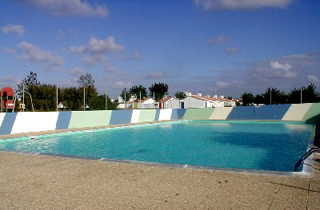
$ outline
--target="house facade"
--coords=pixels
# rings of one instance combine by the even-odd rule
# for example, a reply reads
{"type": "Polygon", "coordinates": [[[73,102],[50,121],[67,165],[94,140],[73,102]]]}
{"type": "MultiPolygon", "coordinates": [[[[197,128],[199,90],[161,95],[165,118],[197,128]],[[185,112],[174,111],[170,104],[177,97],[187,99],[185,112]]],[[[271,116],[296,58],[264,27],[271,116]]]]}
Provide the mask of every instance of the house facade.
{"type": "Polygon", "coordinates": [[[156,103],[157,102],[153,99],[149,97],[146,98],[141,100],[137,100],[137,102],[135,102],[135,104],[134,108],[141,109],[152,109],[157,108],[156,103]]]}
{"type": "MultiPolygon", "coordinates": [[[[203,97],[201,93],[193,94],[189,92],[186,92],[187,98],[180,100],[174,97],[166,96],[159,101],[158,102],[153,99],[149,97],[142,100],[136,100],[132,98],[126,103],[126,107],[130,109],[178,109],[199,108],[206,108],[229,107],[236,107],[236,100],[226,98],[222,96],[218,97],[217,95],[213,96],[208,95],[203,97]]],[[[118,108],[122,109],[126,108],[122,99],[122,103],[118,104],[118,108]]]]}
{"type": "Polygon", "coordinates": [[[119,109],[154,109],[158,108],[158,102],[157,102],[153,99],[149,97],[145,98],[141,100],[135,100],[135,98],[130,98],[130,100],[125,103],[122,99],[123,98],[119,97],[119,103],[117,107],[119,109]]]}
{"type": "Polygon", "coordinates": [[[226,107],[232,107],[236,106],[236,101],[231,99],[226,98],[222,96],[219,97],[215,95],[216,96],[202,96],[202,94],[194,94],[187,92],[186,93],[187,97],[185,99],[181,100],[174,98],[168,102],[168,107],[166,108],[172,108],[176,109],[183,108],[181,109],[188,108],[207,108],[226,107]]]}

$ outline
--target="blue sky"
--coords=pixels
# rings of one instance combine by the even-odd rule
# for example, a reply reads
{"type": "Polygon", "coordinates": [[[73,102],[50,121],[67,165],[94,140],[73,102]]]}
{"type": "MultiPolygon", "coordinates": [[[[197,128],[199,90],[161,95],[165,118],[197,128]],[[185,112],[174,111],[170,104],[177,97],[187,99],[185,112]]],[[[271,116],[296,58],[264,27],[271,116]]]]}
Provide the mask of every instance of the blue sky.
{"type": "Polygon", "coordinates": [[[77,81],[81,74],[92,73],[96,86],[100,93],[107,93],[115,99],[123,88],[141,84],[148,87],[155,82],[164,82],[168,84],[171,96],[178,91],[200,92],[204,94],[214,94],[237,97],[243,92],[262,93],[270,86],[286,91],[313,83],[320,88],[320,1],[316,0],[176,0],[169,1],[125,0],[112,1],[106,0],[58,0],[0,0],[0,88],[7,86],[14,87],[32,71],[36,72],[41,83],[55,84],[61,87],[78,86],[77,81]]]}

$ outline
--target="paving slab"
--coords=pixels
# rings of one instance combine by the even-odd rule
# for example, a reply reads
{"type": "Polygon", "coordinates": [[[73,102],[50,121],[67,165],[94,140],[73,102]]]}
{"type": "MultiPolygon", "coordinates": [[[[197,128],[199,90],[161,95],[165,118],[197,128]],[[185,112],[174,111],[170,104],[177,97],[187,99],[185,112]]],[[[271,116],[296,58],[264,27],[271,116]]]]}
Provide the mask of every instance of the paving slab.
{"type": "Polygon", "coordinates": [[[0,209],[110,209],[320,209],[320,156],[315,154],[313,167],[314,171],[312,175],[307,177],[285,176],[254,173],[239,173],[215,170],[186,168],[181,168],[166,166],[146,165],[62,157],[0,151],[0,209]]]}

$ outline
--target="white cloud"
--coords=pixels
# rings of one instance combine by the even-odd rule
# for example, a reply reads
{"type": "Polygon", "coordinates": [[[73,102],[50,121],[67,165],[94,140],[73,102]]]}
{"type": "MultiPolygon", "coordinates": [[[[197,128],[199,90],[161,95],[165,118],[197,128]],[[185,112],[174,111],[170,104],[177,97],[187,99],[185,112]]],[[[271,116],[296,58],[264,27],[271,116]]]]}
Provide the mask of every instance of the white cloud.
{"type": "Polygon", "coordinates": [[[221,81],[217,81],[216,84],[217,87],[220,88],[226,88],[230,87],[230,83],[223,82],[221,81]]]}
{"type": "Polygon", "coordinates": [[[292,65],[288,63],[282,64],[276,61],[272,61],[270,62],[271,72],[270,70],[271,76],[283,78],[295,78],[297,75],[297,73],[293,71],[292,70],[292,65]]]}
{"type": "Polygon", "coordinates": [[[81,75],[85,75],[87,72],[84,70],[80,68],[74,68],[68,71],[69,75],[71,75],[71,78],[62,78],[62,84],[63,86],[67,86],[68,88],[68,86],[72,87],[79,86],[78,82],[77,82],[79,79],[81,75]]]}
{"type": "Polygon", "coordinates": [[[229,82],[227,82],[217,81],[215,84],[217,88],[223,89],[232,88],[236,88],[240,87],[243,83],[242,81],[237,80],[233,80],[229,82]]]}
{"type": "Polygon", "coordinates": [[[16,33],[20,36],[23,36],[25,32],[25,30],[23,26],[19,25],[7,25],[5,26],[1,29],[3,33],[7,34],[12,33],[16,33]]]}
{"type": "Polygon", "coordinates": [[[76,47],[72,46],[70,49],[72,53],[73,52],[79,54],[84,53],[95,54],[99,54],[112,53],[117,52],[124,51],[124,47],[121,45],[116,44],[115,41],[114,37],[111,36],[104,40],[99,40],[95,38],[91,38],[87,46],[82,46],[76,47]]]}
{"type": "Polygon", "coordinates": [[[269,83],[273,81],[271,80],[281,80],[286,79],[288,83],[289,79],[293,79],[297,77],[298,75],[297,71],[293,70],[292,64],[288,63],[281,64],[280,62],[276,61],[271,61],[267,64],[260,64],[252,74],[253,80],[261,84],[262,83],[269,83]]]}
{"type": "Polygon", "coordinates": [[[79,54],[84,52],[85,50],[85,46],[75,47],[76,46],[71,46],[70,49],[71,52],[79,54]]]}
{"type": "Polygon", "coordinates": [[[229,39],[229,38],[225,36],[221,36],[222,35],[212,38],[206,40],[207,43],[210,44],[217,45],[226,43],[229,39]]]}
{"type": "Polygon", "coordinates": [[[110,54],[118,52],[124,51],[124,47],[121,45],[116,44],[115,41],[114,37],[111,36],[104,40],[100,40],[95,38],[91,38],[88,43],[87,45],[77,46],[79,47],[72,46],[70,47],[70,51],[77,54],[85,54],[86,56],[82,58],[82,63],[88,66],[97,64],[102,63],[106,63],[108,60],[106,56],[106,54],[110,54]]]}
{"type": "Polygon", "coordinates": [[[108,64],[105,69],[107,69],[105,70],[109,73],[111,73],[115,72],[115,67],[114,67],[110,64],[108,64]]]}
{"type": "Polygon", "coordinates": [[[14,49],[6,47],[4,47],[0,50],[3,52],[9,54],[15,54],[16,52],[14,49]]]}
{"type": "Polygon", "coordinates": [[[100,54],[96,54],[98,55],[90,55],[83,58],[82,57],[82,62],[86,65],[88,66],[93,65],[107,61],[107,59],[104,55],[100,54]]]}
{"type": "Polygon", "coordinates": [[[63,62],[63,58],[60,56],[56,55],[52,55],[52,53],[50,52],[43,51],[38,47],[29,43],[25,42],[22,42],[17,45],[20,51],[20,55],[17,57],[21,59],[32,61],[37,63],[41,63],[45,64],[46,68],[47,71],[59,69],[63,62]]]}
{"type": "Polygon", "coordinates": [[[316,76],[312,75],[307,75],[308,80],[312,83],[316,83],[314,84],[319,83],[320,83],[320,79],[316,76]]]}
{"type": "Polygon", "coordinates": [[[151,73],[147,75],[146,74],[146,79],[162,79],[164,77],[163,73],[159,72],[153,72],[151,73]]]}
{"type": "Polygon", "coordinates": [[[239,52],[239,48],[233,47],[229,48],[227,48],[226,51],[228,54],[234,54],[239,52]]]}
{"type": "Polygon", "coordinates": [[[214,71],[205,75],[199,75],[194,77],[192,81],[188,83],[188,87],[200,92],[205,89],[208,91],[216,89],[221,94],[226,95],[239,96],[240,92],[250,92],[254,94],[261,94],[269,87],[274,87],[284,91],[288,92],[294,88],[298,88],[303,86],[307,86],[311,82],[319,86],[320,82],[319,70],[320,64],[320,52],[312,52],[312,53],[282,56],[273,58],[272,60],[267,59],[265,60],[254,60],[246,62],[237,62],[233,68],[227,69],[223,69],[220,71],[214,71]]]}
{"type": "Polygon", "coordinates": [[[281,59],[285,62],[291,63],[297,65],[314,65],[316,63],[320,61],[320,52],[311,52],[313,53],[304,54],[300,54],[285,56],[281,59]]]}
{"type": "Polygon", "coordinates": [[[79,37],[79,33],[75,30],[73,29],[69,29],[67,30],[58,30],[56,35],[55,38],[56,39],[58,40],[63,38],[66,37],[70,37],[74,38],[75,37],[79,37]]]}
{"type": "Polygon", "coordinates": [[[112,87],[116,89],[130,88],[132,85],[132,83],[131,82],[117,81],[115,82],[113,82],[112,87]]]}
{"type": "Polygon", "coordinates": [[[141,58],[141,53],[139,51],[135,51],[133,52],[134,56],[134,60],[140,60],[141,58]]]}
{"type": "Polygon", "coordinates": [[[253,67],[253,70],[242,77],[248,77],[248,80],[254,85],[269,87],[271,86],[280,87],[296,87],[303,86],[311,82],[315,83],[318,82],[319,76],[320,56],[320,52],[312,52],[314,53],[300,54],[290,55],[279,57],[272,61],[269,60],[257,62],[253,67]]]}
{"type": "Polygon", "coordinates": [[[194,0],[195,4],[198,6],[203,7],[205,11],[211,11],[232,10],[252,10],[271,7],[275,8],[279,8],[283,9],[288,7],[294,0],[194,0]]]}
{"type": "Polygon", "coordinates": [[[279,62],[275,61],[271,61],[270,64],[271,68],[274,69],[282,69],[286,71],[289,71],[292,67],[291,65],[287,63],[285,64],[280,64],[279,62]]]}
{"type": "Polygon", "coordinates": [[[86,73],[86,71],[80,68],[74,68],[70,70],[69,73],[71,76],[79,78],[77,77],[80,77],[81,75],[85,75],[86,73]]]}
{"type": "Polygon", "coordinates": [[[20,2],[29,4],[30,5],[35,6],[48,11],[52,14],[54,15],[61,16],[77,16],[94,17],[92,16],[104,17],[108,16],[109,13],[105,5],[96,5],[94,6],[90,5],[89,1],[81,0],[20,0],[20,2]]]}

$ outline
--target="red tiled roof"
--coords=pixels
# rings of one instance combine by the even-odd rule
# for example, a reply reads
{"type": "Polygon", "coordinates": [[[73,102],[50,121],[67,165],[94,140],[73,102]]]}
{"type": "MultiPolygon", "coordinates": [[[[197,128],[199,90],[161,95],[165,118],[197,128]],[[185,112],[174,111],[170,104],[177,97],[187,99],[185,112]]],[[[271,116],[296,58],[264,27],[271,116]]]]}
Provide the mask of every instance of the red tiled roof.
{"type": "Polygon", "coordinates": [[[165,97],[163,98],[158,102],[162,103],[170,100],[172,97],[165,97]]]}
{"type": "Polygon", "coordinates": [[[204,97],[202,96],[192,95],[192,97],[203,101],[207,101],[211,102],[218,101],[229,101],[227,102],[231,101],[230,99],[226,98],[217,98],[209,96],[204,96],[204,97]]]}
{"type": "Polygon", "coordinates": [[[152,98],[148,97],[147,97],[141,100],[137,100],[137,102],[141,103],[142,101],[142,103],[152,98]]]}

